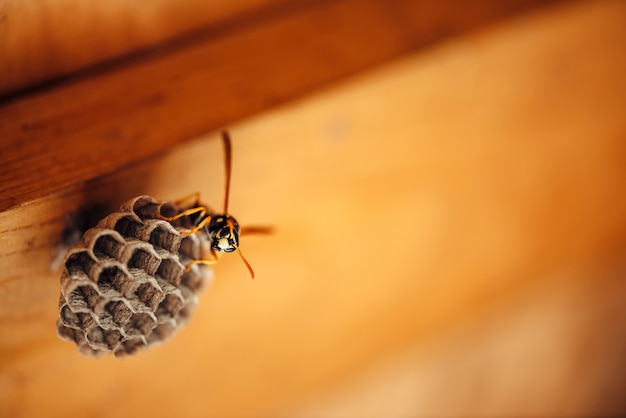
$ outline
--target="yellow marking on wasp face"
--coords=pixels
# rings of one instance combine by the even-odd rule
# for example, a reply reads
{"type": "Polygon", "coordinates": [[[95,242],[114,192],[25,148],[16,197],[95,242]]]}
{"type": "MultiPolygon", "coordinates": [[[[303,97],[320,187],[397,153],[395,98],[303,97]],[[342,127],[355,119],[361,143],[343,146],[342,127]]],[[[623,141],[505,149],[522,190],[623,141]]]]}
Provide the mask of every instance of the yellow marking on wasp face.
{"type": "Polygon", "coordinates": [[[217,245],[221,250],[225,250],[230,248],[231,247],[230,245],[227,237],[223,237],[218,240],[218,244],[217,245]]]}

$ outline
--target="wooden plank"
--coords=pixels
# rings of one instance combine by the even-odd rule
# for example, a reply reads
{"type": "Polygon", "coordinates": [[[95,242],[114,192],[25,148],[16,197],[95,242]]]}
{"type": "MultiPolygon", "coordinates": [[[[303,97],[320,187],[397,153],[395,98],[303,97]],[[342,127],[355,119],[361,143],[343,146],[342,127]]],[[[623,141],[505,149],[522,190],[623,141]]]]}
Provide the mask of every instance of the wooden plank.
{"type": "Polygon", "coordinates": [[[274,7],[280,6],[281,0],[270,0],[204,1],[200,0],[156,0],[146,3],[111,0],[104,2],[83,2],[79,0],[42,0],[34,2],[25,2],[18,0],[4,0],[0,6],[0,97],[23,90],[124,55],[162,43],[208,26],[213,26],[251,14],[266,13],[274,7]]]}
{"type": "Polygon", "coordinates": [[[164,49],[118,62],[101,70],[92,71],[47,89],[7,100],[0,107],[0,210],[24,204],[37,198],[116,170],[124,166],[165,151],[174,145],[253,113],[279,104],[343,77],[444,37],[482,24],[499,16],[542,2],[529,0],[475,2],[468,14],[464,0],[443,5],[437,3],[402,0],[348,0],[304,3],[281,14],[264,15],[261,21],[227,25],[216,32],[210,29],[164,49]]]}
{"type": "Polygon", "coordinates": [[[401,368],[419,370],[427,384],[415,387],[400,374],[362,395],[344,415],[356,415],[377,398],[391,411],[400,395],[409,417],[423,412],[413,399],[426,399],[428,411],[481,412],[494,405],[494,415],[515,416],[525,404],[530,415],[558,415],[565,409],[573,415],[623,415],[626,410],[615,393],[623,373],[624,307],[622,301],[626,223],[626,196],[622,190],[626,171],[626,121],[622,116],[626,107],[625,2],[574,3],[499,24],[480,33],[454,39],[326,89],[306,99],[233,124],[234,159],[231,209],[242,224],[270,223],[277,227],[274,236],[242,239],[242,248],[258,274],[252,282],[237,256],[225,257],[216,267],[216,283],[202,295],[199,308],[190,324],[169,343],[126,361],[81,358],[71,344],[58,340],[54,334],[59,275],[50,271],[51,252],[60,239],[65,213],[98,202],[114,205],[143,192],[167,199],[200,189],[207,201],[219,205],[223,197],[222,158],[217,133],[198,138],[153,158],[0,214],[0,406],[7,416],[197,416],[299,416],[308,411],[347,411],[332,405],[333,394],[359,394],[358,379],[371,364],[411,350],[401,368]],[[305,401],[320,391],[326,394],[315,409],[305,401]],[[409,389],[408,401],[394,388],[409,389]],[[435,339],[431,350],[419,350],[435,339]]]}

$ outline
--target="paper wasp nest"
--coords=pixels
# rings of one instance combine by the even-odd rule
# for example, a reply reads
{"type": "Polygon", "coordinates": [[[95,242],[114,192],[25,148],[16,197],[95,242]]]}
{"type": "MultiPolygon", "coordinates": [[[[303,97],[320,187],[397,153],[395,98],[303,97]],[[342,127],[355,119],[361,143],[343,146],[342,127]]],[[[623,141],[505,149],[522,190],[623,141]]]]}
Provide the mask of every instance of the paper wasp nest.
{"type": "Polygon", "coordinates": [[[188,320],[197,302],[197,293],[212,276],[212,271],[205,266],[196,265],[187,273],[184,267],[192,260],[201,258],[209,241],[203,236],[195,235],[184,237],[179,234],[178,229],[188,229],[190,225],[155,219],[157,212],[170,217],[180,210],[170,203],[162,204],[149,196],[140,196],[122,205],[119,212],[111,214],[85,233],[81,242],[73,246],[66,255],[61,280],[61,294],[57,330],[60,337],[76,343],[80,353],[99,356],[112,352],[116,356],[125,356],[166,340],[188,320]]]}

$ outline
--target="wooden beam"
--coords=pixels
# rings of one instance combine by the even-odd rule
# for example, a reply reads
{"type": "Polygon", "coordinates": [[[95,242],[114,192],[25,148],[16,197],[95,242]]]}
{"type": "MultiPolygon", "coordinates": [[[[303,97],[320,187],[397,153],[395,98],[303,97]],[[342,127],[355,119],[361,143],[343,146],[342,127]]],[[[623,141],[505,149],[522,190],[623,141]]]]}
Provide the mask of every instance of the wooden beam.
{"type": "Polygon", "coordinates": [[[0,211],[27,203],[61,189],[114,171],[124,166],[161,153],[175,145],[254,113],[311,92],[322,86],[443,38],[480,26],[498,17],[546,2],[537,0],[436,2],[405,0],[347,0],[341,1],[303,2],[284,9],[196,32],[176,42],[93,69],[26,94],[6,98],[0,105],[0,211]]]}

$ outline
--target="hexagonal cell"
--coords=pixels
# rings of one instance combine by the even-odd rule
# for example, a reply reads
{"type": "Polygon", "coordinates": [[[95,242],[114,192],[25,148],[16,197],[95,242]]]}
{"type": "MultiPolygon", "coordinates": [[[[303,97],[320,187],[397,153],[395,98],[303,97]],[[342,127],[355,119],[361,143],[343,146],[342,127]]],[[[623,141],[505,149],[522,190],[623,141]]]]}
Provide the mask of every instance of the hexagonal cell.
{"type": "Polygon", "coordinates": [[[156,320],[153,316],[146,313],[139,313],[137,314],[133,314],[129,321],[123,329],[126,336],[129,337],[144,335],[145,336],[150,334],[153,328],[155,328],[157,324],[156,320]]]}
{"type": "Polygon", "coordinates": [[[172,293],[165,296],[165,297],[157,309],[155,314],[159,323],[164,323],[172,319],[176,318],[179,312],[184,306],[185,302],[180,295],[180,293],[176,294],[172,293]]]}
{"type": "Polygon", "coordinates": [[[156,276],[156,280],[159,287],[164,294],[165,295],[173,293],[180,293],[178,287],[164,280],[158,276],[156,276]]]}
{"type": "Polygon", "coordinates": [[[183,285],[181,285],[178,290],[181,296],[185,303],[187,303],[193,298],[196,296],[194,292],[189,288],[183,285]]]}
{"type": "Polygon", "coordinates": [[[147,348],[147,342],[143,336],[129,339],[124,341],[120,346],[115,349],[114,354],[117,357],[122,357],[134,354],[146,348],[147,348]]]}
{"type": "Polygon", "coordinates": [[[195,293],[201,290],[204,286],[208,280],[209,275],[211,271],[206,265],[201,264],[197,264],[190,270],[183,275],[181,279],[181,285],[185,286],[195,293]]]}
{"type": "Polygon", "coordinates": [[[176,215],[180,212],[178,208],[171,202],[165,202],[161,204],[160,204],[158,209],[158,213],[163,216],[166,217],[172,217],[176,215]]]}
{"type": "Polygon", "coordinates": [[[161,262],[156,272],[156,276],[175,286],[178,286],[184,271],[184,267],[176,259],[170,258],[164,258],[161,262]]]}
{"type": "Polygon", "coordinates": [[[115,224],[114,229],[124,237],[128,237],[133,238],[138,236],[138,231],[142,229],[144,224],[134,219],[131,215],[125,216],[117,220],[115,224]]]}
{"type": "Polygon", "coordinates": [[[170,338],[174,335],[177,329],[172,323],[163,323],[157,325],[149,336],[147,340],[148,344],[154,344],[161,343],[170,338]]]}
{"type": "Polygon", "coordinates": [[[187,304],[179,311],[178,318],[178,324],[181,325],[187,322],[190,318],[193,313],[194,312],[197,305],[197,299],[198,298],[194,297],[193,298],[189,300],[187,304]]]}
{"type": "Polygon", "coordinates": [[[157,287],[156,283],[148,282],[140,284],[134,294],[141,303],[146,306],[153,312],[155,311],[159,303],[163,300],[164,296],[161,290],[157,287]]]}
{"type": "Polygon", "coordinates": [[[63,273],[61,284],[62,295],[69,295],[76,287],[88,285],[93,287],[97,292],[97,286],[95,282],[83,272],[76,272],[71,278],[67,272],[63,273]]]}
{"type": "Polygon", "coordinates": [[[73,312],[86,311],[93,311],[101,303],[103,299],[95,288],[90,284],[85,284],[87,285],[77,286],[67,297],[67,303],[73,312]]]}
{"type": "Polygon", "coordinates": [[[161,260],[154,253],[150,251],[146,248],[136,248],[132,250],[132,254],[127,262],[129,269],[135,268],[144,270],[148,275],[154,275],[159,267],[161,260]]]}
{"type": "Polygon", "coordinates": [[[72,312],[68,305],[63,305],[60,310],[59,314],[59,318],[61,322],[65,326],[73,328],[81,328],[82,324],[76,313],[72,312]]]}
{"type": "Polygon", "coordinates": [[[159,209],[159,203],[153,198],[149,196],[141,196],[136,198],[130,210],[140,218],[143,219],[154,219],[159,209]]]}
{"type": "Polygon", "coordinates": [[[146,195],[141,195],[127,201],[123,203],[120,207],[120,212],[135,213],[135,208],[143,206],[148,204],[158,204],[158,201],[154,198],[150,196],[146,195]]]}
{"type": "Polygon", "coordinates": [[[99,259],[107,257],[114,259],[120,259],[120,254],[123,250],[125,246],[124,242],[120,242],[117,238],[110,234],[104,234],[99,236],[94,244],[92,249],[95,256],[99,259]]]}
{"type": "Polygon", "coordinates": [[[77,345],[78,350],[82,355],[86,355],[97,358],[103,357],[109,354],[109,350],[104,350],[94,349],[85,341],[84,343],[78,344],[77,345]]]}
{"type": "Polygon", "coordinates": [[[98,317],[98,322],[102,328],[107,329],[122,327],[128,323],[133,314],[130,308],[121,300],[113,300],[106,303],[103,310],[98,317]]]}
{"type": "Polygon", "coordinates": [[[78,345],[86,343],[86,340],[83,331],[79,329],[68,327],[61,323],[62,322],[57,322],[57,335],[62,339],[76,343],[78,345]]]}
{"type": "Polygon", "coordinates": [[[65,261],[65,268],[69,275],[73,276],[77,274],[77,272],[81,272],[89,276],[90,276],[92,271],[94,267],[97,263],[91,256],[87,250],[73,252],[65,261]]]}
{"type": "Polygon", "coordinates": [[[97,278],[98,289],[102,294],[108,297],[113,297],[121,295],[126,295],[133,292],[135,288],[135,285],[132,280],[132,277],[122,270],[119,265],[114,264],[107,267],[102,268],[97,278]]]}
{"type": "Polygon", "coordinates": [[[91,347],[91,348],[99,350],[108,350],[110,351],[114,349],[123,341],[123,337],[119,330],[115,329],[109,330],[104,330],[98,327],[88,329],[85,336],[87,341],[91,347]]]}
{"type": "Polygon", "coordinates": [[[95,321],[90,313],[84,312],[73,312],[67,304],[61,308],[59,316],[60,321],[66,326],[77,329],[84,329],[92,327],[96,325],[95,321]]]}
{"type": "Polygon", "coordinates": [[[180,244],[182,239],[180,235],[173,230],[173,228],[168,227],[166,223],[156,225],[150,234],[148,242],[158,248],[161,248],[171,253],[176,254],[179,250],[180,244]]]}
{"type": "Polygon", "coordinates": [[[95,287],[96,287],[95,283],[84,271],[80,270],[75,270],[72,276],[64,269],[62,273],[60,282],[61,286],[61,296],[67,295],[78,286],[83,285],[90,284],[95,287]]]}
{"type": "Polygon", "coordinates": [[[201,242],[197,236],[192,235],[190,236],[183,237],[181,243],[180,242],[179,256],[181,260],[187,262],[191,260],[196,260],[204,258],[203,250],[201,242]]]}

